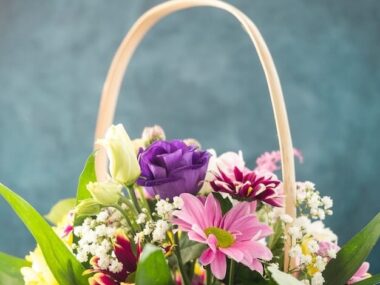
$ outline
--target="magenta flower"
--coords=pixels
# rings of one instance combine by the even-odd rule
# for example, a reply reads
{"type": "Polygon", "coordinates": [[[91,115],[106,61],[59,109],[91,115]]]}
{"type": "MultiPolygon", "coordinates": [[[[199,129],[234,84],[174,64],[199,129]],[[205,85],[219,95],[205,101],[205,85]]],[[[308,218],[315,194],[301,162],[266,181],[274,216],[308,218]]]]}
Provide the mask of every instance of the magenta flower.
{"type": "Polygon", "coordinates": [[[283,198],[279,191],[278,187],[281,183],[275,176],[261,175],[254,171],[241,170],[237,167],[235,167],[232,173],[227,173],[221,170],[214,174],[215,178],[210,183],[210,184],[214,191],[227,193],[237,200],[256,201],[260,201],[277,207],[281,207],[283,198]]]}
{"type": "Polygon", "coordinates": [[[205,178],[210,154],[206,151],[202,151],[193,146],[186,145],[183,141],[177,140],[171,141],[156,141],[145,150],[140,153],[139,158],[139,162],[141,169],[141,175],[137,182],[139,185],[144,186],[146,190],[151,196],[158,195],[163,199],[169,198],[170,199],[183,193],[190,193],[195,195],[200,189],[205,178]]]}
{"type": "Polygon", "coordinates": [[[272,259],[272,252],[263,244],[259,240],[273,233],[270,227],[259,223],[258,219],[253,213],[253,203],[245,202],[239,203],[223,216],[219,202],[210,193],[204,202],[192,195],[183,193],[180,197],[185,201],[183,208],[173,213],[175,217],[173,223],[179,226],[179,229],[188,233],[188,239],[208,245],[208,249],[204,250],[199,260],[202,265],[211,265],[211,270],[214,276],[219,279],[223,279],[226,274],[226,257],[230,258],[245,265],[251,269],[263,274],[263,266],[260,260],[268,261],[272,259]]]}
{"type": "Polygon", "coordinates": [[[368,272],[370,265],[368,262],[364,262],[359,268],[352,278],[350,278],[347,282],[348,285],[354,284],[358,282],[366,279],[370,277],[371,276],[368,272]]]}

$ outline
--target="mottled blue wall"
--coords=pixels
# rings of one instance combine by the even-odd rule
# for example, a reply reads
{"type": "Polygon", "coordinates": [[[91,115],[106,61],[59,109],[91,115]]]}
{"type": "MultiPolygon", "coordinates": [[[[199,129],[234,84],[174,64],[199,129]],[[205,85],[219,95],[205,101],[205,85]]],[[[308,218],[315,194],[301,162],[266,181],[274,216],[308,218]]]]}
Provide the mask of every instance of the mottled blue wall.
{"type": "MultiPolygon", "coordinates": [[[[305,164],[297,167],[299,180],[309,179],[315,182],[323,194],[331,195],[335,200],[335,215],[327,221],[344,242],[358,230],[379,210],[380,123],[380,0],[330,0],[308,1],[284,0],[278,1],[240,0],[231,2],[247,13],[260,28],[272,52],[283,84],[293,133],[294,144],[304,152],[305,164]]],[[[86,157],[91,151],[94,127],[100,92],[113,54],[124,34],[139,15],[159,1],[148,0],[80,1],[39,1],[0,0],[0,180],[30,201],[41,212],[45,214],[56,200],[74,195],[77,177],[86,157]]],[[[197,137],[206,148],[213,146],[219,151],[242,149],[249,164],[253,164],[256,156],[265,150],[277,149],[275,131],[264,77],[256,55],[247,37],[235,20],[223,12],[209,9],[197,9],[179,13],[164,20],[147,37],[133,60],[125,81],[116,120],[125,124],[133,137],[139,135],[143,126],[158,123],[166,129],[169,137],[197,137]]],[[[0,200],[0,250],[22,256],[33,247],[33,240],[4,202],[0,200]]],[[[380,270],[379,248],[372,256],[373,269],[380,270]]]]}

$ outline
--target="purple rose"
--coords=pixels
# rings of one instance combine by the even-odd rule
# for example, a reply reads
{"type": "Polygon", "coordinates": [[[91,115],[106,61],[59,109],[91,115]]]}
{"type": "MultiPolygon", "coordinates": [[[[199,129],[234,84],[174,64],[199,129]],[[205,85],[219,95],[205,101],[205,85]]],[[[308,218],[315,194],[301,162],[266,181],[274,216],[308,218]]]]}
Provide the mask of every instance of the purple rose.
{"type": "Polygon", "coordinates": [[[145,150],[140,152],[139,157],[139,162],[141,170],[141,175],[137,181],[137,184],[144,186],[146,190],[151,196],[158,195],[163,199],[169,198],[170,199],[183,193],[197,194],[200,189],[205,178],[209,159],[211,155],[206,151],[202,151],[193,146],[186,145],[183,141],[176,140],[170,141],[156,141],[145,150]]]}

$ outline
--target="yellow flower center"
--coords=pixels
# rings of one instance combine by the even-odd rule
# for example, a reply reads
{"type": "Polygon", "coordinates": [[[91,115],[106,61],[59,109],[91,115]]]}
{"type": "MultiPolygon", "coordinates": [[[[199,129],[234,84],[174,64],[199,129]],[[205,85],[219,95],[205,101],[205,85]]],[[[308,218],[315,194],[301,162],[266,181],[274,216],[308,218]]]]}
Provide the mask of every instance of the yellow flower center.
{"type": "Polygon", "coordinates": [[[235,240],[232,234],[227,231],[224,230],[217,227],[209,227],[204,230],[205,233],[208,237],[211,233],[212,234],[216,237],[217,241],[217,246],[221,248],[227,248],[234,244],[235,240]]]}

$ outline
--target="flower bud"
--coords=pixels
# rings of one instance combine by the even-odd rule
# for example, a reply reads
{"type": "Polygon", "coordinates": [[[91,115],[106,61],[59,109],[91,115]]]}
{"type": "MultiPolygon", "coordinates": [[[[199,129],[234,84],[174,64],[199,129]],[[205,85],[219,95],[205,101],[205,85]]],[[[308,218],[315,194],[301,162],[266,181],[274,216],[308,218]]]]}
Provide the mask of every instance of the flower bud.
{"type": "Polygon", "coordinates": [[[94,200],[100,204],[103,205],[112,205],[116,204],[119,200],[121,196],[122,186],[119,184],[110,181],[106,182],[91,182],[87,184],[87,189],[91,194],[94,200]]]}
{"type": "Polygon", "coordinates": [[[126,185],[130,185],[134,183],[140,174],[140,169],[135,151],[135,148],[132,142],[124,128],[121,124],[116,125],[112,125],[107,131],[105,138],[98,141],[97,143],[105,148],[109,159],[109,169],[111,177],[117,182],[126,185]]]}
{"type": "Polygon", "coordinates": [[[152,127],[148,127],[144,128],[142,135],[142,139],[145,143],[146,146],[148,146],[152,144],[154,142],[160,140],[165,140],[166,137],[164,131],[161,126],[155,125],[152,127]]]}
{"type": "Polygon", "coordinates": [[[95,215],[99,213],[101,209],[101,205],[96,201],[93,199],[90,198],[88,199],[83,200],[76,206],[75,211],[76,217],[80,217],[91,216],[95,215]]]}

